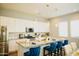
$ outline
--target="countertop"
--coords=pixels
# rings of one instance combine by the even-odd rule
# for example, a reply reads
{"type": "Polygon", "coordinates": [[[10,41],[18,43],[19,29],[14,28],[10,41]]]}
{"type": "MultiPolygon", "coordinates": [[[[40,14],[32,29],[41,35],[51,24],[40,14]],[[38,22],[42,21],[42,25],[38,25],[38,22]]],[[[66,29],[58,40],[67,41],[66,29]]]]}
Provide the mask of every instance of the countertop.
{"type": "Polygon", "coordinates": [[[20,46],[24,48],[31,48],[40,46],[48,44],[54,42],[53,40],[38,40],[28,41],[28,39],[19,39],[21,40],[17,40],[16,43],[20,46]]]}

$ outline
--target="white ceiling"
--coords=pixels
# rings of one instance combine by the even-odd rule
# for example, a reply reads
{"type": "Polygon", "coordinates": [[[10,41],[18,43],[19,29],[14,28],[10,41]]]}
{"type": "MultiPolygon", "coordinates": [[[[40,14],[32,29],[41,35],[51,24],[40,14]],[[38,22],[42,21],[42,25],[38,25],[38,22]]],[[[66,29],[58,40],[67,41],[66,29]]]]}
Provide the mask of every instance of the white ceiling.
{"type": "Polygon", "coordinates": [[[79,3],[52,3],[48,4],[44,3],[24,3],[26,4],[22,3],[16,3],[18,4],[12,3],[14,4],[0,4],[1,7],[7,9],[13,10],[26,13],[28,14],[32,14],[33,15],[42,17],[47,18],[49,18],[59,16],[70,13],[77,11],[79,11],[79,3]]]}

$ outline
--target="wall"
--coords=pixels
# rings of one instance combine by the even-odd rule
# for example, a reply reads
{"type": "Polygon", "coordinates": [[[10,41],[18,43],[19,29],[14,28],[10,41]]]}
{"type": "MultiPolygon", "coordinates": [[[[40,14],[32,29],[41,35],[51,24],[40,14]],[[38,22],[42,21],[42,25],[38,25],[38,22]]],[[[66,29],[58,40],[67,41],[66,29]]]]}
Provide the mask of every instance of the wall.
{"type": "MultiPolygon", "coordinates": [[[[77,44],[79,48],[79,38],[74,38],[70,37],[70,29],[68,29],[69,35],[68,33],[68,37],[60,37],[58,33],[58,29],[57,25],[60,21],[67,20],[68,22],[68,24],[71,24],[69,22],[74,19],[79,19],[79,12],[74,13],[70,14],[57,17],[50,19],[50,27],[49,25],[50,29],[50,34],[52,38],[56,38],[60,39],[61,38],[65,38],[69,39],[70,43],[71,42],[75,41],[77,44]]],[[[69,27],[71,26],[67,26],[69,27]]],[[[79,26],[79,25],[78,24],[78,26],[79,26]]]]}

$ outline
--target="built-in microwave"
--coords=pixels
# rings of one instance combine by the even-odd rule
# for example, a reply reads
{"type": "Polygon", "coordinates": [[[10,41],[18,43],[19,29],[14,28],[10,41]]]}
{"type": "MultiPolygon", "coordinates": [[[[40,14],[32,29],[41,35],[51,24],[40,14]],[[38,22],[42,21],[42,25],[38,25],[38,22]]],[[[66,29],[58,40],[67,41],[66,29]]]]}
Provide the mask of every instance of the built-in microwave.
{"type": "Polygon", "coordinates": [[[34,32],[34,29],[32,28],[27,28],[26,26],[25,31],[26,32],[34,32]]]}
{"type": "Polygon", "coordinates": [[[32,28],[28,28],[28,32],[34,32],[34,29],[32,28]]]}

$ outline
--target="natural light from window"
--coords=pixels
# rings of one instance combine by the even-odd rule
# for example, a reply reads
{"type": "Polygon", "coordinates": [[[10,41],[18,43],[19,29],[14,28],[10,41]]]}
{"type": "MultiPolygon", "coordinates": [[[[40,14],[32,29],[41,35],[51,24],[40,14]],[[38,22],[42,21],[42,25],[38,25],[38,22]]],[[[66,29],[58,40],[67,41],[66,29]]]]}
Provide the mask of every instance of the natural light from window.
{"type": "Polygon", "coordinates": [[[60,36],[68,36],[68,26],[67,21],[62,21],[60,22],[59,22],[58,27],[59,31],[58,29],[59,35],[60,36]]]}
{"type": "Polygon", "coordinates": [[[71,36],[72,37],[79,37],[79,20],[72,20],[70,24],[71,28],[70,26],[71,36]]]}

